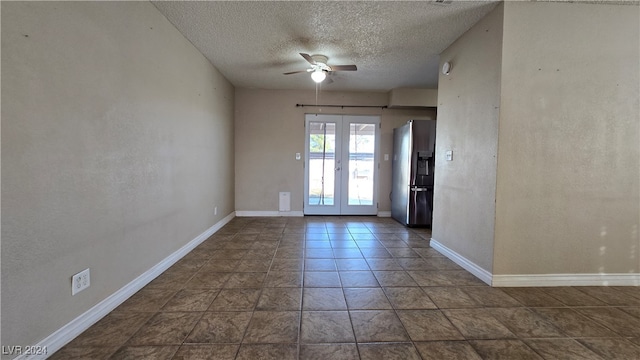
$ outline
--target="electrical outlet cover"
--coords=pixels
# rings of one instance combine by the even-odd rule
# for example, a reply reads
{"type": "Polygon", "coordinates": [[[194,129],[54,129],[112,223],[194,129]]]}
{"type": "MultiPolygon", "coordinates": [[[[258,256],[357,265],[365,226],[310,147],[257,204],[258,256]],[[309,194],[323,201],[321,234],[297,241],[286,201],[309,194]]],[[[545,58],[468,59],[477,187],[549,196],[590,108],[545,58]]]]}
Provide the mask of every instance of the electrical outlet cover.
{"type": "Polygon", "coordinates": [[[90,286],[90,269],[88,268],[72,276],[72,296],[85,289],[90,286]]]}

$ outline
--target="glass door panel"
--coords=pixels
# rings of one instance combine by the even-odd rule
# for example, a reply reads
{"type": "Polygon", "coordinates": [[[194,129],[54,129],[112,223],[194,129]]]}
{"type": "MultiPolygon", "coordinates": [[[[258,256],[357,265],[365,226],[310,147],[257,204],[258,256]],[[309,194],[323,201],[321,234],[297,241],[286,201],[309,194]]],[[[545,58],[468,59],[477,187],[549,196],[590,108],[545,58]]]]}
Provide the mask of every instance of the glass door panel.
{"type": "Polygon", "coordinates": [[[305,121],[306,136],[305,143],[305,173],[304,196],[304,213],[311,215],[340,215],[340,185],[339,176],[341,159],[340,150],[342,146],[340,139],[341,119],[326,115],[307,114],[305,121]]]}
{"type": "Polygon", "coordinates": [[[377,174],[378,160],[377,156],[379,117],[375,116],[355,116],[344,115],[343,120],[343,163],[346,167],[341,179],[343,192],[341,210],[341,214],[358,215],[377,215],[377,174]]]}
{"type": "Polygon", "coordinates": [[[373,181],[375,153],[375,124],[349,123],[349,172],[347,200],[347,205],[373,205],[374,182],[373,181]]]}
{"type": "Polygon", "coordinates": [[[336,166],[335,146],[336,134],[336,123],[310,122],[309,147],[308,149],[309,153],[309,174],[308,205],[335,205],[335,178],[334,170],[336,166]]]}

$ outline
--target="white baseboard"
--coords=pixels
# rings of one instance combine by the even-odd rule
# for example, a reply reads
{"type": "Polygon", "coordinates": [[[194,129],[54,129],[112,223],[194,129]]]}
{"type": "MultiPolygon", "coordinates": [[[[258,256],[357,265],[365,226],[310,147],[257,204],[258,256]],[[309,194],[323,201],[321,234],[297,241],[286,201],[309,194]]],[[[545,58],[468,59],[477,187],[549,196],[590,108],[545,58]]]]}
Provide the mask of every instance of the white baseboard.
{"type": "Polygon", "coordinates": [[[432,247],[477,277],[484,282],[494,287],[544,287],[567,286],[640,286],[640,273],[635,273],[587,274],[533,274],[511,275],[495,275],[483,269],[459,254],[443,245],[433,238],[430,243],[432,247]]]}
{"type": "Polygon", "coordinates": [[[493,275],[492,287],[542,287],[565,286],[640,286],[640,274],[634,273],[614,273],[612,274],[535,274],[513,275],[493,275]]]}
{"type": "Polygon", "coordinates": [[[45,359],[50,355],[61,349],[65,345],[112,311],[130,297],[158,276],[221,228],[236,216],[233,212],[179,249],[120,289],[50,335],[35,345],[34,348],[39,349],[47,349],[48,355],[24,355],[16,357],[15,359],[45,359]]]}
{"type": "Polygon", "coordinates": [[[377,216],[380,217],[391,217],[391,211],[378,211],[377,216]]]}
{"type": "Polygon", "coordinates": [[[432,238],[430,241],[430,246],[463,268],[471,273],[482,281],[488,284],[488,285],[492,285],[492,274],[471,261],[452,250],[443,245],[436,240],[432,238]]]}
{"type": "Polygon", "coordinates": [[[303,211],[290,211],[286,212],[274,211],[236,211],[235,213],[237,217],[300,217],[304,216],[303,211]]]}

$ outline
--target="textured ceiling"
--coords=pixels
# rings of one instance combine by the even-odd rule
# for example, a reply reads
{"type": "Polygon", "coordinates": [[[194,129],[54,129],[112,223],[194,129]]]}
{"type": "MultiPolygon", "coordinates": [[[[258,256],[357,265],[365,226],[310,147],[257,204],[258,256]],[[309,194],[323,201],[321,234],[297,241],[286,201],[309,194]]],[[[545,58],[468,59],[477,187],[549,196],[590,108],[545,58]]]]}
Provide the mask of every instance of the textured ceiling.
{"type": "Polygon", "coordinates": [[[206,1],[202,2],[182,1],[158,1],[153,3],[176,27],[188,39],[237,87],[272,89],[314,89],[315,85],[307,73],[284,76],[284,72],[307,69],[308,64],[298,53],[321,54],[328,56],[330,65],[355,64],[359,70],[355,72],[336,72],[332,77],[335,82],[321,86],[327,90],[384,91],[399,87],[437,88],[439,54],[468,29],[494,8],[498,1],[454,1],[449,4],[438,4],[433,0],[423,1],[206,1]]]}

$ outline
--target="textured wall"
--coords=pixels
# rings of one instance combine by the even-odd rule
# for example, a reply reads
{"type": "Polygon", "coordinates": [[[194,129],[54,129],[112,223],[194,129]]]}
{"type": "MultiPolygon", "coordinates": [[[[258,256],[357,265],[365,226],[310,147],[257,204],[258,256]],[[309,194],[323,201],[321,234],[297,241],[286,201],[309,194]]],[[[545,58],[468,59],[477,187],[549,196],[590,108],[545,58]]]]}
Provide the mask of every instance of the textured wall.
{"type": "Polygon", "coordinates": [[[10,2],[2,5],[2,345],[29,345],[41,340],[107,297],[233,211],[233,87],[149,2],[10,2]],[[91,267],[91,288],[71,297],[71,275],[91,267]],[[218,205],[218,216],[213,215],[213,207],[218,205]]]}
{"type": "Polygon", "coordinates": [[[438,129],[436,143],[436,154],[433,238],[445,246],[460,254],[485,270],[491,272],[493,257],[497,144],[500,95],[500,77],[502,34],[502,4],[488,15],[457,40],[441,54],[441,62],[449,61],[453,65],[449,76],[440,75],[438,97],[438,129]],[[453,150],[453,161],[446,161],[444,155],[447,150],[453,150]]]}
{"type": "MultiPolygon", "coordinates": [[[[262,90],[237,88],[236,93],[235,137],[236,163],[236,211],[278,211],[278,191],[291,191],[291,211],[302,211],[304,170],[302,161],[295,161],[295,153],[299,151],[304,157],[304,114],[318,112],[317,107],[296,107],[295,104],[316,104],[315,91],[262,90]]],[[[410,119],[435,119],[435,110],[418,110],[367,108],[323,108],[321,112],[329,114],[354,114],[381,115],[380,154],[390,154],[389,162],[384,160],[382,155],[379,177],[379,211],[390,211],[391,171],[393,128],[400,126],[410,119]]],[[[374,105],[386,105],[388,101],[388,93],[336,92],[320,91],[317,104],[374,105]]]]}
{"type": "Polygon", "coordinates": [[[501,113],[500,119],[494,274],[633,273],[640,272],[639,206],[640,150],[639,66],[640,62],[639,39],[640,20],[638,6],[505,2],[505,10],[501,113]]]}

